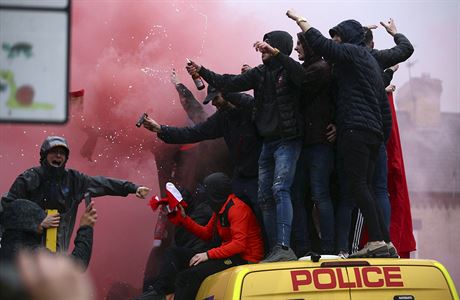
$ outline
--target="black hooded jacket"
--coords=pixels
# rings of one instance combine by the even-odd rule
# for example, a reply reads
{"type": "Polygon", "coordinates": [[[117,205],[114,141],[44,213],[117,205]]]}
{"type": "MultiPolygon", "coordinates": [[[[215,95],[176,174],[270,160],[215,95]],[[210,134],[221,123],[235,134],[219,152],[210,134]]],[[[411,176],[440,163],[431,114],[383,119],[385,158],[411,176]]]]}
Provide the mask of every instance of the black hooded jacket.
{"type": "MultiPolygon", "coordinates": [[[[255,101],[253,109],[253,120],[255,123],[259,134],[267,141],[282,139],[300,138],[302,136],[303,122],[299,107],[300,86],[297,79],[300,74],[294,73],[289,73],[280,63],[272,59],[262,65],[257,66],[242,74],[238,75],[219,75],[203,67],[200,70],[199,74],[210,84],[223,92],[238,92],[254,89],[254,93],[255,101]]],[[[291,55],[293,45],[292,38],[287,32],[281,31],[273,31],[264,35],[264,40],[284,54],[291,55]]]]}
{"type": "Polygon", "coordinates": [[[333,63],[333,74],[337,87],[335,98],[336,104],[336,118],[339,134],[346,129],[358,129],[372,132],[387,140],[391,131],[391,113],[383,84],[382,73],[378,64],[364,44],[363,36],[364,32],[361,24],[354,20],[346,20],[330,30],[331,37],[336,33],[341,37],[342,43],[338,43],[326,38],[316,28],[310,28],[305,34],[305,38],[314,51],[329,61],[333,63]]]}

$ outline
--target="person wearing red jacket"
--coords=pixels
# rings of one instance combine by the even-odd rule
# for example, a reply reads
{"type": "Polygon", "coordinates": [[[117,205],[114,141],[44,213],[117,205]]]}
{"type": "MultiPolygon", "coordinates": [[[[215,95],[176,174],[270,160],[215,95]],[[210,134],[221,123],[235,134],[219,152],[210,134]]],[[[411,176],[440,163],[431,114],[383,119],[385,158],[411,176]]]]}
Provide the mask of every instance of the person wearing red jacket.
{"type": "Polygon", "coordinates": [[[207,225],[201,226],[186,215],[184,209],[179,205],[178,210],[168,215],[169,220],[176,225],[180,225],[203,240],[214,240],[216,232],[220,240],[220,245],[201,253],[189,248],[171,248],[168,254],[172,256],[171,264],[163,268],[163,273],[154,283],[152,292],[141,299],[165,299],[165,294],[175,293],[175,300],[188,299],[194,298],[197,293],[202,282],[210,275],[234,266],[250,263],[258,263],[264,256],[263,240],[260,226],[251,208],[232,193],[231,180],[228,176],[222,173],[213,173],[205,178],[203,182],[205,192],[211,207],[214,212],[207,225]],[[175,280],[175,291],[165,290],[167,280],[175,280]]]}

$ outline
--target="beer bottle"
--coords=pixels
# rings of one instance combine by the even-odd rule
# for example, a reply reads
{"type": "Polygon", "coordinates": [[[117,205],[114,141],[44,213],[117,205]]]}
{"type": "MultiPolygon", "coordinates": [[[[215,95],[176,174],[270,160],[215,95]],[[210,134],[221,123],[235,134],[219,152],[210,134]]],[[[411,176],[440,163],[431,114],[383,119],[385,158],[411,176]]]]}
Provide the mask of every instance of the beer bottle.
{"type": "MultiPolygon", "coordinates": [[[[195,73],[191,75],[194,82],[198,90],[201,90],[205,88],[205,85],[203,80],[199,74],[197,73],[195,73]]],[[[191,65],[191,61],[187,58],[187,64],[190,65],[191,65]]]]}

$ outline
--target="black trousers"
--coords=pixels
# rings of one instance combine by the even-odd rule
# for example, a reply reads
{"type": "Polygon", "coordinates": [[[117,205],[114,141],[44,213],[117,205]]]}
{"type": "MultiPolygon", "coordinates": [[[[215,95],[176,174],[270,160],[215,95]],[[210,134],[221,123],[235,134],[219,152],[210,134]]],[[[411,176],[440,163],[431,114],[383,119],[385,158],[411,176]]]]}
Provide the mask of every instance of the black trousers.
{"type": "Polygon", "coordinates": [[[238,255],[225,259],[211,259],[196,266],[189,267],[189,261],[197,252],[189,248],[172,247],[166,251],[166,256],[160,265],[160,272],[157,278],[152,285],[153,289],[160,294],[166,294],[175,293],[175,300],[194,299],[202,283],[206,277],[213,274],[231,267],[248,263],[238,255]]]}
{"type": "Polygon", "coordinates": [[[339,159],[343,165],[339,168],[345,175],[347,186],[352,198],[356,201],[356,204],[362,213],[369,232],[369,241],[379,241],[383,240],[389,243],[390,239],[388,229],[385,225],[383,215],[378,206],[372,187],[372,183],[373,175],[378,155],[379,147],[381,143],[381,138],[376,134],[372,132],[363,130],[347,129],[340,133],[338,139],[338,150],[339,159]]]}

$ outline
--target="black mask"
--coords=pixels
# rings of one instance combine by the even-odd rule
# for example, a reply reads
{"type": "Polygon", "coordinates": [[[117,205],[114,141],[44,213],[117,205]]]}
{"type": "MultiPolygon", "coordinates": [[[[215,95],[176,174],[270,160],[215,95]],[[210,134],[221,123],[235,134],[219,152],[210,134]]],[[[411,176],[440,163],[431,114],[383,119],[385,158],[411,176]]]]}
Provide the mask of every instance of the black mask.
{"type": "Polygon", "coordinates": [[[232,192],[231,186],[231,182],[230,178],[226,175],[222,173],[213,173],[205,178],[203,182],[208,200],[209,200],[209,204],[214,212],[219,212],[223,205],[226,201],[228,197],[232,192]]]}

